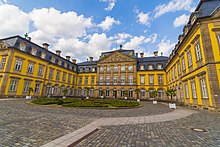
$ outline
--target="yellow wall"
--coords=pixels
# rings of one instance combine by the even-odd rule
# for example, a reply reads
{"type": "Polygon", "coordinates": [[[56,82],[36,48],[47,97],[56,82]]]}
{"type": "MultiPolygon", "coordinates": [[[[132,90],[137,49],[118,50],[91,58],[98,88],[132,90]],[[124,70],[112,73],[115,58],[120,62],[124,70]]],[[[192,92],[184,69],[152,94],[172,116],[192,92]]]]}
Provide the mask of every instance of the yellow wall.
{"type": "Polygon", "coordinates": [[[97,78],[96,73],[79,73],[77,76],[77,88],[82,88],[82,89],[86,87],[93,87],[95,90],[96,86],[96,76],[97,78]],[[88,83],[89,84],[85,85],[84,81],[85,83],[85,77],[88,77],[88,83]],[[93,75],[94,77],[94,85],[91,85],[91,81],[93,75]],[[80,86],[79,83],[79,77],[82,77],[82,83],[80,86]]]}

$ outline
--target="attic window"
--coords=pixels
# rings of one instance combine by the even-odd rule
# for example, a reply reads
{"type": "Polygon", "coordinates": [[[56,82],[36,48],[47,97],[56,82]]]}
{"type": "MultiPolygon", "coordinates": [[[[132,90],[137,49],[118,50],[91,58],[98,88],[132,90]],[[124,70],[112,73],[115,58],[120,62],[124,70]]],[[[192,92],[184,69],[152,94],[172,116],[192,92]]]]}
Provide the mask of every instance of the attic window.
{"type": "Polygon", "coordinates": [[[37,49],[36,48],[32,48],[31,54],[34,55],[38,54],[37,53],[37,49]]]}
{"type": "Polygon", "coordinates": [[[157,67],[157,69],[162,69],[162,64],[158,64],[157,67]]]}
{"type": "Polygon", "coordinates": [[[151,70],[153,70],[153,65],[148,65],[148,69],[151,70]]]}
{"type": "Polygon", "coordinates": [[[26,44],[24,43],[20,43],[20,50],[25,51],[26,49],[26,44]]]}
{"type": "Polygon", "coordinates": [[[144,70],[145,68],[144,69],[144,64],[141,64],[140,66],[140,70],[144,70]]]}
{"type": "Polygon", "coordinates": [[[80,69],[80,72],[83,72],[84,70],[84,68],[82,66],[80,69]]]}

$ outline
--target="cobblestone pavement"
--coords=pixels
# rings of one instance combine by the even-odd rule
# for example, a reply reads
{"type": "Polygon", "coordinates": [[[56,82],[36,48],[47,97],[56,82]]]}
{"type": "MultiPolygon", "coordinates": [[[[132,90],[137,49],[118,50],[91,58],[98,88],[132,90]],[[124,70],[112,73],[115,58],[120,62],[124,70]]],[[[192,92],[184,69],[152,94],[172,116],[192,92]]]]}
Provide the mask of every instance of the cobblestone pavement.
{"type": "Polygon", "coordinates": [[[181,147],[183,146],[187,147],[192,146],[210,146],[208,147],[220,146],[220,115],[216,113],[203,111],[197,111],[200,113],[195,113],[187,117],[172,121],[164,122],[151,123],[135,125],[104,126],[99,130],[78,144],[77,147],[111,147],[144,147],[148,146],[153,147],[153,146],[157,147],[162,146],[171,146],[175,147],[177,146],[181,147]],[[190,129],[192,128],[197,128],[206,130],[208,132],[197,132],[190,129]]]}
{"type": "Polygon", "coordinates": [[[6,147],[4,146],[15,147],[26,146],[24,147],[32,146],[39,146],[44,144],[53,140],[76,130],[90,123],[98,118],[103,117],[121,117],[144,116],[158,114],[167,113],[173,110],[168,109],[167,106],[161,104],[153,105],[149,102],[142,102],[144,105],[144,107],[132,109],[109,110],[105,110],[101,109],[100,110],[88,109],[66,108],[60,108],[48,107],[32,105],[25,104],[25,100],[18,99],[20,100],[0,101],[0,147],[6,147]]]}

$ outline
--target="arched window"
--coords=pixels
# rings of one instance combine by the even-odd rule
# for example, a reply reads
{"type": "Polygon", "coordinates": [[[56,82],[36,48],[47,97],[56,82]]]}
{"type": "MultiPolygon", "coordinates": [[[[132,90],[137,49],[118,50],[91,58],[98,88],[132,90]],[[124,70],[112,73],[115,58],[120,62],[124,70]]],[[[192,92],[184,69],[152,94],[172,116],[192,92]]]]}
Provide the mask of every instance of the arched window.
{"type": "Polygon", "coordinates": [[[145,70],[144,64],[141,64],[140,66],[140,70],[145,70]]]}
{"type": "Polygon", "coordinates": [[[153,70],[153,65],[151,64],[149,64],[148,67],[149,70],[153,70]]]}
{"type": "Polygon", "coordinates": [[[162,69],[162,64],[157,64],[157,69],[162,69]]]}

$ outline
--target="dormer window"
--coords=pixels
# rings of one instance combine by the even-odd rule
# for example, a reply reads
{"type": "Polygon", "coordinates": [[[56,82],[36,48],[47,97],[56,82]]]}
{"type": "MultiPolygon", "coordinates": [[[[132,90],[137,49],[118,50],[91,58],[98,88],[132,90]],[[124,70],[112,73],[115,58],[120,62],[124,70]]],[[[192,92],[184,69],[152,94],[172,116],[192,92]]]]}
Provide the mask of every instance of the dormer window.
{"type": "Polygon", "coordinates": [[[191,19],[191,25],[193,25],[196,20],[196,16],[195,13],[191,19]]]}
{"type": "Polygon", "coordinates": [[[51,57],[51,62],[54,63],[55,63],[55,58],[53,57],[51,57]]]}
{"type": "Polygon", "coordinates": [[[62,65],[62,61],[60,59],[58,62],[58,65],[62,66],[60,65],[62,65]]]}
{"type": "Polygon", "coordinates": [[[100,72],[104,72],[104,68],[102,67],[100,67],[100,72]]]}
{"type": "Polygon", "coordinates": [[[41,58],[45,59],[46,55],[46,53],[44,52],[41,53],[41,58]]]}
{"type": "Polygon", "coordinates": [[[65,61],[64,65],[65,69],[67,67],[67,63],[65,61]]]}
{"type": "Polygon", "coordinates": [[[20,50],[25,51],[26,49],[26,44],[25,43],[21,43],[20,46],[20,50]]]}
{"type": "Polygon", "coordinates": [[[141,64],[140,66],[140,70],[144,70],[145,69],[144,64],[141,64]]]}
{"type": "Polygon", "coordinates": [[[95,72],[95,67],[92,67],[92,72],[95,72]]]}
{"type": "Polygon", "coordinates": [[[158,64],[157,67],[157,69],[162,69],[162,64],[158,64]]]}
{"type": "Polygon", "coordinates": [[[86,72],[89,72],[90,70],[90,68],[88,67],[86,67],[86,72]]]}
{"type": "Polygon", "coordinates": [[[148,65],[148,69],[151,70],[153,70],[153,65],[148,65]]]}
{"type": "Polygon", "coordinates": [[[34,55],[38,54],[37,53],[37,49],[36,48],[32,48],[31,54],[34,55]]]}
{"type": "Polygon", "coordinates": [[[82,66],[80,69],[80,72],[83,72],[84,70],[84,68],[82,66]]]}

